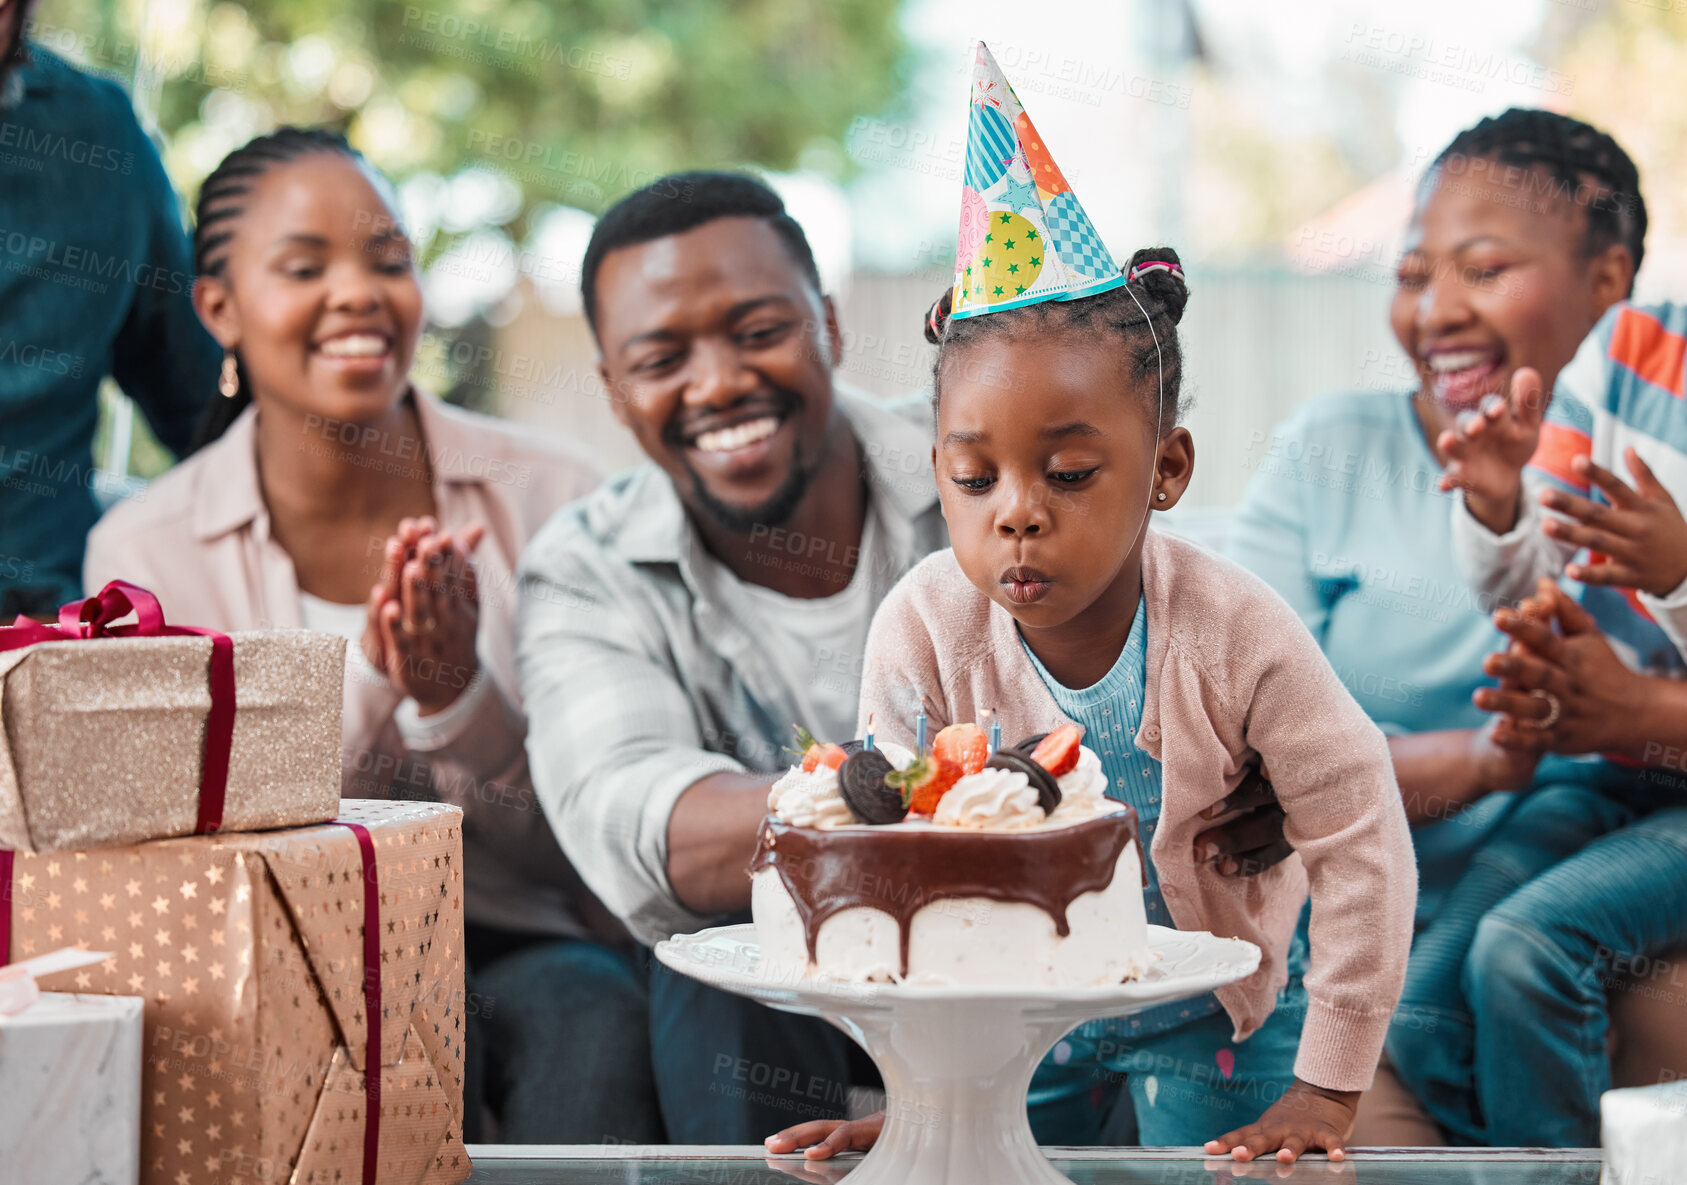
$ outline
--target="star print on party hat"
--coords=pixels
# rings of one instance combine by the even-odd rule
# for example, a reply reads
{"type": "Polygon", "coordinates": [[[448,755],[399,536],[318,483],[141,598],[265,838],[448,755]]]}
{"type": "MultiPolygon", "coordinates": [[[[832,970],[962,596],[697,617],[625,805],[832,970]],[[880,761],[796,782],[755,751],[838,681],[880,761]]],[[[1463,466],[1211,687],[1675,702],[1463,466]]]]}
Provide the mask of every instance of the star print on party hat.
{"type": "Polygon", "coordinates": [[[966,157],[951,318],[964,318],[1049,300],[1071,300],[1102,293],[1125,283],[1118,268],[985,44],[978,42],[971,86],[966,157]]]}

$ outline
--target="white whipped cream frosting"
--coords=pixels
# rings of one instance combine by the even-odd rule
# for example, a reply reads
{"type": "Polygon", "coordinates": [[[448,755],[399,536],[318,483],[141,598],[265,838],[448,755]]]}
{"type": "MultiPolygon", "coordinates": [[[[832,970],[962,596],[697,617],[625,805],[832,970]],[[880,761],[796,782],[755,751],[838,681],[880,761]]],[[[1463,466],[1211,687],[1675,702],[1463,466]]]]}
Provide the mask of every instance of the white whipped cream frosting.
{"type": "MultiPolygon", "coordinates": [[[[1052,813],[1044,813],[1037,793],[1024,773],[991,768],[963,777],[941,798],[936,814],[928,822],[908,821],[909,826],[943,826],[985,831],[1016,831],[1034,828],[1072,826],[1124,809],[1122,804],[1106,796],[1107,780],[1098,755],[1087,746],[1080,747],[1078,765],[1057,779],[1062,801],[1052,813]]],[[[809,773],[794,765],[771,787],[767,802],[770,813],[792,825],[825,829],[863,825],[841,794],[837,771],[823,766],[809,773]]],[[[878,746],[898,770],[913,761],[913,752],[891,741],[878,746]]]]}
{"type": "Polygon", "coordinates": [[[1001,769],[987,768],[979,772],[961,777],[939,802],[932,821],[937,824],[978,830],[1003,831],[1027,829],[1043,822],[1046,817],[1037,793],[1024,773],[1001,769]]]}
{"type": "Polygon", "coordinates": [[[1061,793],[1061,801],[1048,817],[1049,824],[1068,824],[1086,821],[1121,809],[1121,804],[1107,797],[1107,779],[1097,754],[1088,747],[1080,747],[1078,765],[1056,780],[1061,793]]]}
{"type": "MultiPolygon", "coordinates": [[[[798,764],[791,767],[770,789],[767,802],[769,811],[783,821],[796,826],[831,829],[860,823],[842,795],[836,770],[824,765],[806,773],[798,764]]],[[[914,759],[912,752],[892,741],[877,746],[896,769],[901,769],[914,759]]]]}
{"type": "Polygon", "coordinates": [[[842,796],[836,771],[823,765],[808,773],[794,766],[771,787],[768,798],[768,808],[775,816],[793,825],[826,829],[847,825],[858,821],[842,796]]]}

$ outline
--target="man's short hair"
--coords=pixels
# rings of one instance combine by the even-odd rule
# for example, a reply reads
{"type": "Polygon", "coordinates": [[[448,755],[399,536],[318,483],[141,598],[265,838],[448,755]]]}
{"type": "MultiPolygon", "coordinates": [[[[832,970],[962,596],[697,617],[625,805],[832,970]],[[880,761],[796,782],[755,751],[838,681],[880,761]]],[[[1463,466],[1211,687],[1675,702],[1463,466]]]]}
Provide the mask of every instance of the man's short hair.
{"type": "Polygon", "coordinates": [[[596,336],[596,280],[603,259],[610,251],[680,234],[721,218],[746,217],[765,220],[780,238],[818,295],[823,290],[812,251],[801,226],[788,214],[778,194],[761,180],[747,174],[716,171],[695,171],[667,175],[621,199],[598,220],[582,260],[581,288],[585,315],[596,336]]]}

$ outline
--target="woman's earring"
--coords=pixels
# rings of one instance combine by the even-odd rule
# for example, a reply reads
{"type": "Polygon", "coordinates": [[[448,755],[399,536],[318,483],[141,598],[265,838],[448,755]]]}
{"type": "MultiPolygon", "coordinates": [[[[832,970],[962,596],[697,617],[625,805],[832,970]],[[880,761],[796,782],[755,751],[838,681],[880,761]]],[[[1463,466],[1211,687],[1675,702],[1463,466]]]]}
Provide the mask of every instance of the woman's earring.
{"type": "Polygon", "coordinates": [[[231,350],[225,352],[219,382],[219,391],[223,397],[232,399],[239,394],[239,381],[236,357],[231,350]]]}
{"type": "Polygon", "coordinates": [[[1166,500],[1167,496],[1165,492],[1161,491],[1156,494],[1156,500],[1162,502],[1166,500]]]}

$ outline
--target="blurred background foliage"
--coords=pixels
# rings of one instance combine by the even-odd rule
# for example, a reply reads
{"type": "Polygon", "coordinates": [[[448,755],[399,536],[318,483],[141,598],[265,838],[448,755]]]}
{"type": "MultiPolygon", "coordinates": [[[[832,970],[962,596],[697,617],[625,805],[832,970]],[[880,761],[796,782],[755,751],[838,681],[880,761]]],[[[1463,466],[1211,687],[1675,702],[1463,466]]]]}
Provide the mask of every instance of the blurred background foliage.
{"type": "Polygon", "coordinates": [[[171,175],[187,198],[227,151],[282,122],[336,127],[399,183],[421,179],[405,196],[442,236],[426,246],[436,254],[457,236],[497,226],[519,241],[549,203],[595,212],[629,190],[667,171],[734,160],[776,170],[802,168],[842,181],[854,168],[841,145],[853,118],[894,105],[910,70],[908,47],[898,25],[899,0],[854,0],[847,4],[799,4],[776,0],[676,4],[642,0],[476,0],[297,0],[253,6],[202,0],[45,0],[35,16],[35,40],[132,88],[138,108],[157,123],[171,175]]]}
{"type": "MultiPolygon", "coordinates": [[[[778,0],[667,4],[649,0],[297,0],[249,6],[211,0],[43,0],[32,23],[35,41],[124,87],[160,143],[166,167],[190,208],[204,178],[231,149],[280,124],[322,125],[339,129],[397,184],[427,278],[431,318],[473,336],[486,333],[477,320],[507,297],[524,273],[566,312],[578,280],[573,270],[593,215],[627,192],[669,171],[731,162],[810,173],[840,184],[859,170],[843,148],[846,129],[863,112],[892,111],[905,91],[912,57],[898,23],[899,0],[801,4],[778,0]],[[453,250],[470,257],[453,267],[453,250]]],[[[154,476],[171,458],[110,389],[95,456],[138,476],[154,476]]],[[[424,338],[418,362],[447,393],[465,377],[450,348],[456,333],[424,338]]]]}
{"type": "MultiPolygon", "coordinates": [[[[621,195],[673,169],[748,166],[766,171],[808,233],[848,331],[843,377],[881,395],[920,388],[930,368],[918,318],[951,268],[972,43],[988,39],[1109,244],[1172,242],[1198,277],[1189,330],[1189,377],[1209,462],[1200,495],[1218,505],[1234,499],[1246,475],[1246,442],[1311,395],[1334,389],[1395,389],[1404,364],[1386,324],[1396,256],[1423,167],[1457,130],[1513,105],[1550,107],[1609,129],[1638,161],[1652,222],[1639,290],[1644,300],[1687,293],[1687,107],[1673,100],[1687,74],[1687,0],[1057,0],[370,0],[40,0],[34,39],[129,89],[186,202],[226,152],[284,121],[338,127],[397,183],[403,213],[420,253],[429,326],[418,350],[415,380],[452,399],[572,436],[614,467],[636,453],[593,392],[596,349],[578,313],[578,263],[595,215],[621,195]],[[562,376],[541,391],[522,388],[489,355],[562,376]]],[[[112,468],[150,475],[169,462],[115,393],[97,457],[112,468]]]]}

